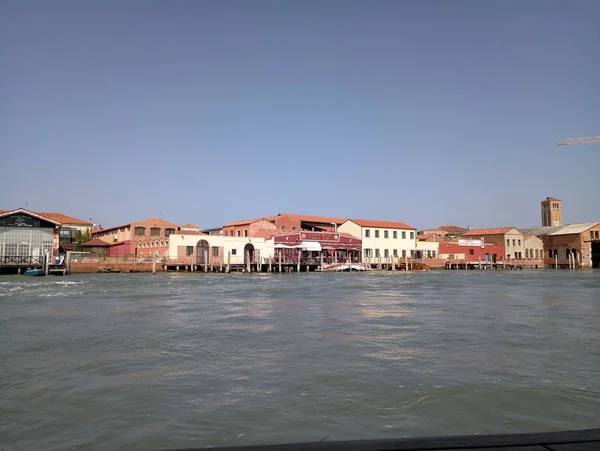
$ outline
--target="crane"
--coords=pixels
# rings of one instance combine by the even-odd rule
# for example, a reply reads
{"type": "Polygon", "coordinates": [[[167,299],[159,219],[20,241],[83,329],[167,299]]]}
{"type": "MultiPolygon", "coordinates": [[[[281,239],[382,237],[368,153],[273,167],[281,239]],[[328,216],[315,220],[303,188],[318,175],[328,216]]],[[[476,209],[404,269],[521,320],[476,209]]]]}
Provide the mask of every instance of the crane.
{"type": "Polygon", "coordinates": [[[600,136],[595,136],[597,137],[575,138],[571,138],[562,140],[557,143],[559,145],[586,144],[591,144],[600,143],[600,136]]]}

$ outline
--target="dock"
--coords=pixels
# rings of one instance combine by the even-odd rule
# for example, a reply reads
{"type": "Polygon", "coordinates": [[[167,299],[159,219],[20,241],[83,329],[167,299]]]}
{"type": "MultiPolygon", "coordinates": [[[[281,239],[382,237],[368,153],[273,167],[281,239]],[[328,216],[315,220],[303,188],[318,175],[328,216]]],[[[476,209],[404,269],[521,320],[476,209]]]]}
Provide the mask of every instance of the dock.
{"type": "MultiPolygon", "coordinates": [[[[600,449],[600,429],[581,430],[558,432],[494,435],[479,435],[390,439],[343,441],[327,441],[327,437],[317,442],[298,443],[275,445],[258,445],[215,447],[221,451],[356,451],[464,451],[596,451],[600,449]]],[[[188,451],[195,450],[188,447],[188,451]]],[[[198,450],[207,448],[195,448],[198,450]]],[[[170,451],[179,451],[174,449],[170,451]]]]}

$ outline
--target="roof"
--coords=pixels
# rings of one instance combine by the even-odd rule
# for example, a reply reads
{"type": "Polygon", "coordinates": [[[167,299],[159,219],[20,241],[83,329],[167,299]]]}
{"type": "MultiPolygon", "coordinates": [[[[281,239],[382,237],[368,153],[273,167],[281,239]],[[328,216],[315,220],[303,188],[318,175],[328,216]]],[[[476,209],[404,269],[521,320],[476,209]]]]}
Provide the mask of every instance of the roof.
{"type": "Polygon", "coordinates": [[[11,215],[11,214],[22,213],[29,215],[38,219],[44,220],[44,221],[52,223],[56,225],[61,225],[61,223],[55,219],[44,216],[38,213],[27,210],[22,208],[11,210],[0,210],[0,216],[11,215]]]}
{"type": "Polygon", "coordinates": [[[109,247],[112,245],[111,244],[104,241],[96,238],[81,244],[82,247],[109,247]]]}
{"type": "Polygon", "coordinates": [[[600,225],[600,222],[590,222],[586,223],[580,223],[557,226],[546,226],[518,229],[525,234],[530,234],[538,236],[554,236],[575,234],[579,234],[584,232],[595,226],[600,225]]]}
{"type": "Polygon", "coordinates": [[[250,224],[261,220],[271,221],[269,222],[271,222],[275,220],[275,216],[264,216],[266,217],[262,217],[250,219],[235,221],[233,221],[227,224],[223,227],[227,227],[250,224]]]}
{"type": "Polygon", "coordinates": [[[499,228],[477,229],[469,230],[461,236],[470,236],[491,235],[498,235],[505,234],[516,228],[512,227],[503,227],[499,228]]]}
{"type": "Polygon", "coordinates": [[[398,229],[409,229],[416,230],[415,227],[406,224],[401,222],[395,222],[374,220],[354,219],[348,219],[348,221],[351,221],[358,225],[362,227],[366,227],[398,229]]]}
{"type": "Polygon", "coordinates": [[[560,199],[552,197],[548,197],[544,200],[555,201],[561,201],[560,199]]]}
{"type": "Polygon", "coordinates": [[[186,230],[182,229],[178,231],[175,233],[178,235],[207,235],[207,234],[198,230],[186,230]]]}
{"type": "Polygon", "coordinates": [[[600,222],[591,222],[587,223],[571,224],[569,225],[561,226],[559,230],[551,233],[550,235],[554,236],[561,235],[580,234],[588,230],[593,227],[600,225],[600,222]]]}
{"type": "Polygon", "coordinates": [[[93,223],[89,221],[85,221],[77,218],[60,213],[54,212],[39,212],[38,214],[45,217],[52,219],[63,224],[69,224],[86,225],[92,227],[93,223]]]}
{"type": "Polygon", "coordinates": [[[31,214],[36,215],[51,222],[61,224],[72,224],[92,226],[92,222],[82,220],[75,217],[69,216],[61,213],[53,212],[32,212],[22,208],[12,210],[0,210],[0,214],[10,213],[23,212],[31,214]]]}
{"type": "Polygon", "coordinates": [[[330,224],[334,223],[340,225],[345,222],[349,218],[342,218],[319,216],[308,215],[287,213],[282,213],[277,216],[279,217],[286,216],[290,216],[295,218],[303,222],[312,222],[317,223],[330,224]]]}
{"type": "Polygon", "coordinates": [[[180,226],[181,229],[199,229],[199,227],[195,225],[191,224],[188,223],[180,226]]]}
{"type": "Polygon", "coordinates": [[[463,232],[468,230],[468,229],[464,227],[450,225],[446,225],[444,226],[439,226],[438,229],[447,232],[458,232],[456,231],[463,232]]]}
{"type": "Polygon", "coordinates": [[[92,234],[102,233],[123,228],[129,227],[133,224],[136,224],[142,222],[149,221],[153,220],[162,221],[174,226],[178,227],[177,224],[171,222],[163,219],[155,217],[150,217],[152,218],[148,218],[137,221],[133,221],[128,223],[112,227],[106,228],[96,229],[92,230],[92,234]]]}

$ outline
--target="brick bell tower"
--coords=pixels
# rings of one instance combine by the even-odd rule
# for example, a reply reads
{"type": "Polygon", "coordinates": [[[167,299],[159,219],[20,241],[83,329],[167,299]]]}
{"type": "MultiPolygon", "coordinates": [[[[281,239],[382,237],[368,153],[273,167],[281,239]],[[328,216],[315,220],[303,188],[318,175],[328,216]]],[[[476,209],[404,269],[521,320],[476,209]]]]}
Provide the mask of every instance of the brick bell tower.
{"type": "Polygon", "coordinates": [[[562,201],[556,198],[548,197],[541,202],[542,226],[558,226],[563,225],[562,214],[562,201]]]}

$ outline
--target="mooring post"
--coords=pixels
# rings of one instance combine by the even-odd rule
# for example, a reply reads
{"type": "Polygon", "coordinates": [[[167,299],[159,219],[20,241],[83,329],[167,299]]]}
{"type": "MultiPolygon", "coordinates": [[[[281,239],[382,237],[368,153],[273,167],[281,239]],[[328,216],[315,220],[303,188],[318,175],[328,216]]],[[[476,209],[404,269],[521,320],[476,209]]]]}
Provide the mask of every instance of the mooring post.
{"type": "Polygon", "coordinates": [[[226,272],[229,273],[230,273],[230,265],[231,251],[228,251],[227,262],[226,272]]]}
{"type": "Polygon", "coordinates": [[[298,248],[297,250],[298,254],[297,263],[297,272],[300,272],[301,258],[301,253],[302,253],[301,249],[298,248]]]}
{"type": "Polygon", "coordinates": [[[279,258],[278,262],[279,272],[281,275],[282,271],[282,250],[280,247],[278,254],[279,252],[279,258]]]}
{"type": "Polygon", "coordinates": [[[152,274],[155,275],[156,273],[156,250],[153,254],[152,274]]]}

